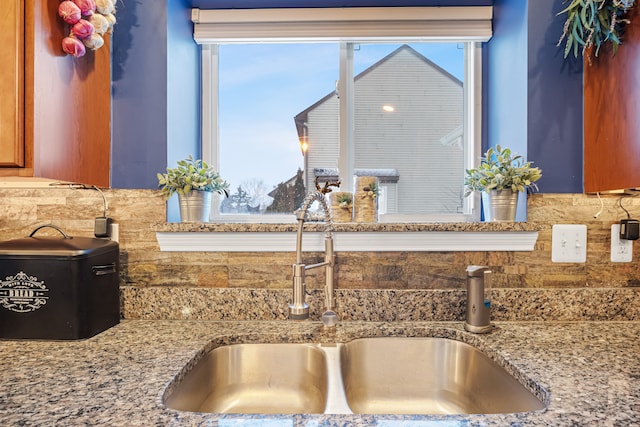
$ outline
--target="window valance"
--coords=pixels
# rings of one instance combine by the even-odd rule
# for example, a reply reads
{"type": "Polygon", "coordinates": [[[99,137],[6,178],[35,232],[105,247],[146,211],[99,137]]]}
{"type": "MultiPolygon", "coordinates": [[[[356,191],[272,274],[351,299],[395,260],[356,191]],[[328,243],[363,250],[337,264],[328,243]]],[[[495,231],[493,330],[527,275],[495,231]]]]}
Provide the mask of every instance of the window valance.
{"type": "Polygon", "coordinates": [[[440,41],[488,41],[492,35],[492,6],[468,6],[466,7],[373,7],[337,8],[248,9],[206,10],[192,9],[192,20],[194,24],[194,38],[198,44],[225,43],[287,42],[294,40],[321,41],[389,41],[395,38],[400,39],[404,42],[425,40],[440,41]]]}

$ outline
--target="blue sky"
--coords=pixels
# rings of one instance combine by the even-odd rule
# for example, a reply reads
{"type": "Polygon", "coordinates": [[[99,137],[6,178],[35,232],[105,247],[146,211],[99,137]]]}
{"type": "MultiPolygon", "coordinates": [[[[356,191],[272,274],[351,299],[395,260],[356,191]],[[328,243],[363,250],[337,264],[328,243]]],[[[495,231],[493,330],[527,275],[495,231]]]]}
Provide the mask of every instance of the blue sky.
{"type": "MultiPolygon", "coordinates": [[[[220,102],[221,174],[231,185],[232,193],[243,181],[257,178],[263,180],[267,191],[293,176],[298,168],[302,168],[303,161],[293,120],[294,116],[334,90],[338,74],[338,44],[259,44],[255,45],[224,45],[220,47],[220,102]]],[[[455,44],[410,44],[415,49],[459,79],[463,80],[463,47],[455,44]]],[[[369,45],[362,44],[354,55],[355,60],[354,69],[356,75],[398,48],[399,44],[369,45]]]]}

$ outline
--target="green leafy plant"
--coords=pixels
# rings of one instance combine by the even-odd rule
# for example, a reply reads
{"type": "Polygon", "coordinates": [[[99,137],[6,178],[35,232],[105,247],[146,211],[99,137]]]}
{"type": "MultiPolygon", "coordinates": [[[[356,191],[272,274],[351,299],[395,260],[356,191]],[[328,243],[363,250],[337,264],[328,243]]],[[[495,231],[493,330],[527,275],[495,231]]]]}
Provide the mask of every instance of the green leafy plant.
{"type": "Polygon", "coordinates": [[[177,162],[177,167],[167,169],[165,174],[158,173],[157,175],[159,186],[167,199],[175,193],[182,194],[188,193],[193,190],[200,191],[216,192],[224,195],[228,197],[228,192],[229,184],[224,180],[220,176],[216,171],[205,162],[200,159],[196,160],[190,155],[188,158],[177,162]]]}
{"type": "Polygon", "coordinates": [[[366,186],[362,189],[365,193],[364,192],[363,197],[368,197],[377,198],[379,190],[377,185],[375,182],[371,182],[370,184],[366,186]]]}
{"type": "Polygon", "coordinates": [[[351,207],[353,201],[352,199],[352,195],[349,193],[347,193],[346,192],[341,194],[337,197],[337,201],[340,207],[346,209],[351,207]]]}
{"type": "Polygon", "coordinates": [[[575,58],[581,52],[583,56],[592,46],[594,55],[598,56],[599,51],[604,43],[610,42],[614,55],[621,43],[621,33],[624,25],[630,22],[625,17],[628,11],[634,4],[636,0],[565,0],[564,3],[570,3],[567,7],[558,13],[558,15],[566,14],[567,18],[565,22],[562,35],[558,43],[559,47],[565,40],[564,55],[565,59],[572,51],[575,58]]]}
{"type": "Polygon", "coordinates": [[[541,170],[536,167],[532,167],[532,162],[525,162],[523,157],[517,153],[513,153],[509,148],[502,148],[499,144],[494,148],[490,148],[482,158],[480,167],[466,170],[466,174],[464,183],[466,188],[465,195],[469,195],[474,191],[483,191],[488,192],[492,190],[502,190],[509,189],[515,191],[524,191],[528,189],[538,190],[535,182],[541,178],[542,174],[541,170]]]}

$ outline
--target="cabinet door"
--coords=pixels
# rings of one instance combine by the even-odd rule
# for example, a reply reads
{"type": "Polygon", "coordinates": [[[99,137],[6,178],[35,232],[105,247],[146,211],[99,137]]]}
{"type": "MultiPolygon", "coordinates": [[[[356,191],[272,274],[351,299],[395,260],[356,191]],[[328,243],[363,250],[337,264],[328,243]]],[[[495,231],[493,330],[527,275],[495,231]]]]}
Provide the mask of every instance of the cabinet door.
{"type": "Polygon", "coordinates": [[[622,44],[614,57],[608,49],[603,49],[598,58],[594,58],[591,63],[585,59],[584,75],[584,192],[595,192],[640,187],[640,8],[636,6],[630,10],[628,18],[630,22],[625,29],[622,40],[622,44]]]}
{"type": "Polygon", "coordinates": [[[0,167],[24,167],[24,29],[24,0],[3,0],[0,15],[0,167]]]}

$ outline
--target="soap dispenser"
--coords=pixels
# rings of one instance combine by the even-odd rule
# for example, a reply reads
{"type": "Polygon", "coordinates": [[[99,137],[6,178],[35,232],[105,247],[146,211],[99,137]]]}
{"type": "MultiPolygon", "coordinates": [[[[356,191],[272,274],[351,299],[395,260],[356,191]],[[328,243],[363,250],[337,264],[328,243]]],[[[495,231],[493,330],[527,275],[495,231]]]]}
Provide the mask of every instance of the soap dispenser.
{"type": "Polygon", "coordinates": [[[467,303],[465,327],[466,330],[473,333],[488,333],[494,328],[490,321],[490,303],[489,293],[490,287],[489,283],[485,283],[485,278],[492,272],[485,266],[477,266],[473,265],[467,267],[467,303]]]}

